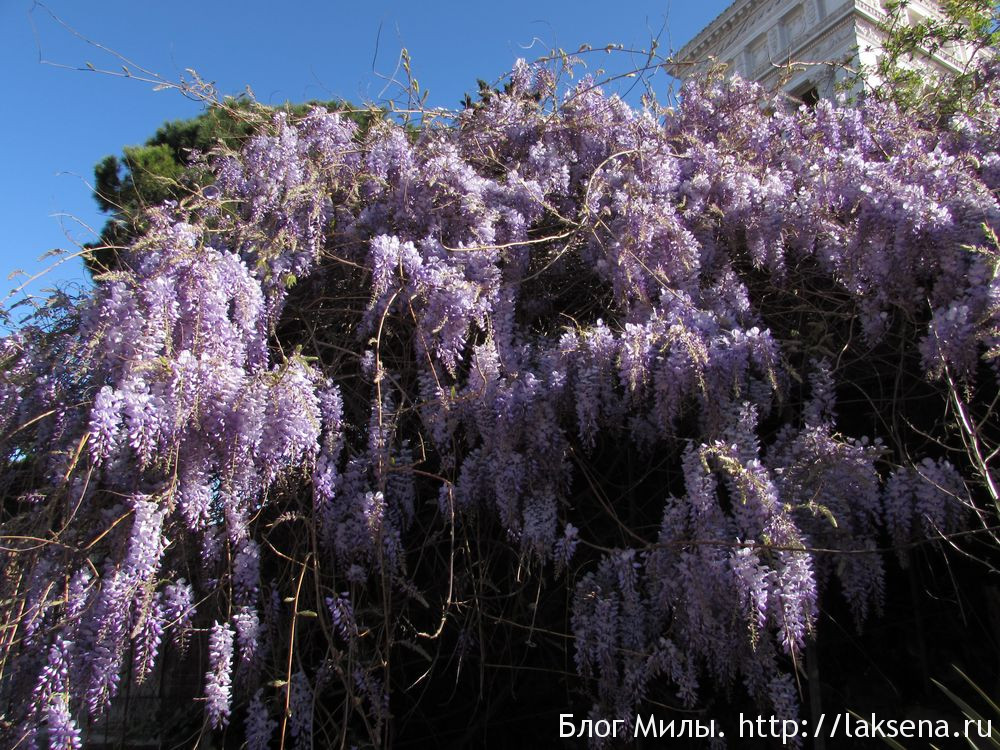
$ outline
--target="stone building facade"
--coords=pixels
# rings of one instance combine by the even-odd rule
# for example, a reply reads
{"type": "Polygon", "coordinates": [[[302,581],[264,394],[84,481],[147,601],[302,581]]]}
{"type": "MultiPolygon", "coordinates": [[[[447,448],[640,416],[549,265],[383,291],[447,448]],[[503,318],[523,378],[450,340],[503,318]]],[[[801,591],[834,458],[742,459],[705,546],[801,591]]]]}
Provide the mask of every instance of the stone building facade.
{"type": "MultiPolygon", "coordinates": [[[[784,91],[806,102],[834,96],[837,82],[849,74],[842,66],[873,65],[880,53],[887,16],[884,0],[736,0],[673,57],[672,73],[682,79],[702,71],[714,63],[727,63],[728,70],[772,88],[781,84],[784,91]]],[[[960,70],[965,63],[967,52],[960,48],[951,48],[934,55],[921,63],[943,72],[960,70]]],[[[940,11],[935,0],[910,0],[904,11],[909,22],[935,15],[940,11]]]]}

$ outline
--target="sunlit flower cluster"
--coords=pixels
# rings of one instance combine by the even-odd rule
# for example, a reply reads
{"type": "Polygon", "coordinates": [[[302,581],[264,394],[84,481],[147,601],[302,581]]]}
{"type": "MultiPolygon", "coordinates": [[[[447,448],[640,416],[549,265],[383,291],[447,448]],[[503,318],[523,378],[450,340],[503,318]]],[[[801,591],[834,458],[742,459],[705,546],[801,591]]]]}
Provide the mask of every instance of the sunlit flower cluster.
{"type": "Polygon", "coordinates": [[[976,383],[1000,315],[995,262],[976,249],[999,227],[996,108],[933,131],[879,103],[788,112],[740,80],[687,84],[674,111],[637,110],[585,80],[560,93],[549,70],[519,64],[507,89],[460,113],[451,127],[406,128],[383,118],[362,133],[344,116],[323,111],[264,123],[241,151],[215,157],[216,189],[201,203],[152,211],[148,233],[122,254],[123,263],[51,328],[31,324],[0,342],[0,472],[17,508],[3,517],[5,531],[52,543],[3,548],[5,615],[18,637],[4,637],[1,694],[18,739],[79,748],[81,725],[101,720],[127,680],[144,680],[158,668],[166,648],[208,653],[200,703],[209,727],[243,721],[249,747],[265,748],[281,726],[297,746],[308,747],[324,690],[377,737],[390,717],[388,603],[443,601],[445,625],[453,591],[419,575],[426,548],[485,529],[496,538],[468,555],[505,548],[525,570],[568,586],[575,665],[593,687],[594,717],[633,717],[653,684],[665,684],[692,707],[709,689],[742,684],[753,698],[785,714],[798,710],[789,670],[817,626],[820,597],[839,588],[860,624],[884,602],[884,544],[904,545],[959,528],[968,499],[967,480],[946,455],[919,456],[908,466],[881,439],[841,434],[837,415],[841,377],[823,337],[832,320],[870,350],[911,331],[910,356],[928,377],[976,383]],[[627,512],[582,480],[614,445],[670,479],[643,499],[656,521],[614,537],[627,512]],[[288,653],[291,628],[309,658],[288,653]],[[839,562],[813,548],[852,551],[839,562]]]}

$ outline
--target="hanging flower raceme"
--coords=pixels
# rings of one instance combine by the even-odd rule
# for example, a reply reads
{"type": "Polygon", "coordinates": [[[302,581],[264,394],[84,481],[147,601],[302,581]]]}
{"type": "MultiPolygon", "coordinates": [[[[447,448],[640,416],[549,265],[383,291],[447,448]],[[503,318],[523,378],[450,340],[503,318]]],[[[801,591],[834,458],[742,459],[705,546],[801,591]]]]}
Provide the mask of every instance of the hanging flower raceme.
{"type": "MultiPolygon", "coordinates": [[[[791,671],[820,624],[819,603],[836,580],[859,624],[883,606],[885,543],[910,544],[959,529],[975,478],[943,450],[904,465],[895,434],[844,436],[838,414],[841,379],[875,371],[902,351],[914,385],[939,398],[950,381],[975,390],[998,333],[996,263],[987,243],[1000,224],[995,188],[995,114],[934,131],[875,101],[850,109],[824,102],[808,112],[761,106],[762,90],[737,79],[687,85],[676,111],[638,111],[586,80],[562,93],[547,70],[519,64],[507,92],[492,92],[445,127],[405,128],[384,117],[359,130],[345,115],[323,110],[261,122],[240,153],[215,154],[211,192],[150,211],[147,230],[86,298],[0,341],[0,478],[11,499],[1,520],[17,543],[1,551],[3,613],[12,636],[0,642],[0,693],[14,738],[79,748],[83,729],[105,722],[126,681],[149,682],[170,654],[205,655],[195,699],[206,729],[242,733],[251,749],[286,742],[386,743],[398,684],[422,681],[395,662],[400,649],[424,659],[429,641],[455,636],[463,654],[483,624],[526,614],[525,631],[570,626],[576,670],[591,688],[595,719],[633,716],[663,684],[687,705],[740,683],[754,700],[786,715],[797,711],[791,671]],[[524,595],[530,576],[552,576],[562,596],[497,613],[489,608],[524,595]],[[814,549],[851,551],[837,563],[814,549]]],[[[885,424],[852,415],[875,434],[885,424]]]]}

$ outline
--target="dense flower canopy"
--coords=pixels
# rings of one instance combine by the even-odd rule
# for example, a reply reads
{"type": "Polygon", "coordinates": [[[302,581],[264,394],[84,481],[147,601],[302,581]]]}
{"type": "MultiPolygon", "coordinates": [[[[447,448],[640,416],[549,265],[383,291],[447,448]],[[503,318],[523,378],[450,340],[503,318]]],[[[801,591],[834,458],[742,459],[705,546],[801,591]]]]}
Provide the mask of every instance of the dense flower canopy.
{"type": "Polygon", "coordinates": [[[943,444],[909,442],[893,394],[902,386],[966,413],[996,384],[1000,286],[992,237],[1000,225],[996,70],[985,70],[981,108],[940,128],[878,103],[793,110],[749,83],[713,78],[686,86],[675,110],[635,110],[586,78],[562,92],[547,69],[518,63],[507,87],[460,113],[452,124],[412,129],[382,119],[364,133],[336,112],[274,117],[239,151],[212,155],[213,186],[151,213],[149,230],[84,300],[56,304],[0,343],[0,478],[4,488],[1,678],[6,744],[81,747],[82,727],[101,721],[130,681],[142,682],[171,653],[204,652],[198,707],[206,725],[263,749],[280,734],[297,745],[387,744],[405,683],[393,665],[445,642],[454,654],[471,654],[504,596],[524,602],[502,617],[572,635],[572,662],[597,717],[632,718],[654,688],[694,707],[707,691],[737,687],[782,716],[798,711],[794,667],[815,631],[822,597],[842,597],[861,625],[882,605],[885,569],[909,544],[960,529],[992,485],[985,465],[943,447],[950,425],[932,423],[943,444]],[[563,590],[560,609],[532,605],[543,586],[563,590]]]}

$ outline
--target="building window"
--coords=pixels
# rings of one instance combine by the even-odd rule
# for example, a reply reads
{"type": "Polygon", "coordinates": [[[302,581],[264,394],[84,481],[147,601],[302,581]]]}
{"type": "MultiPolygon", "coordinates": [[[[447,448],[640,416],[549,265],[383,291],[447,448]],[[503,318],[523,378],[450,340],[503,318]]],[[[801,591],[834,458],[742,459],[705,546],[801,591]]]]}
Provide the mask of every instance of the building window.
{"type": "Polygon", "coordinates": [[[804,86],[792,92],[792,96],[799,100],[808,107],[814,107],[818,102],[820,98],[817,86],[811,83],[806,83],[804,86]]]}

